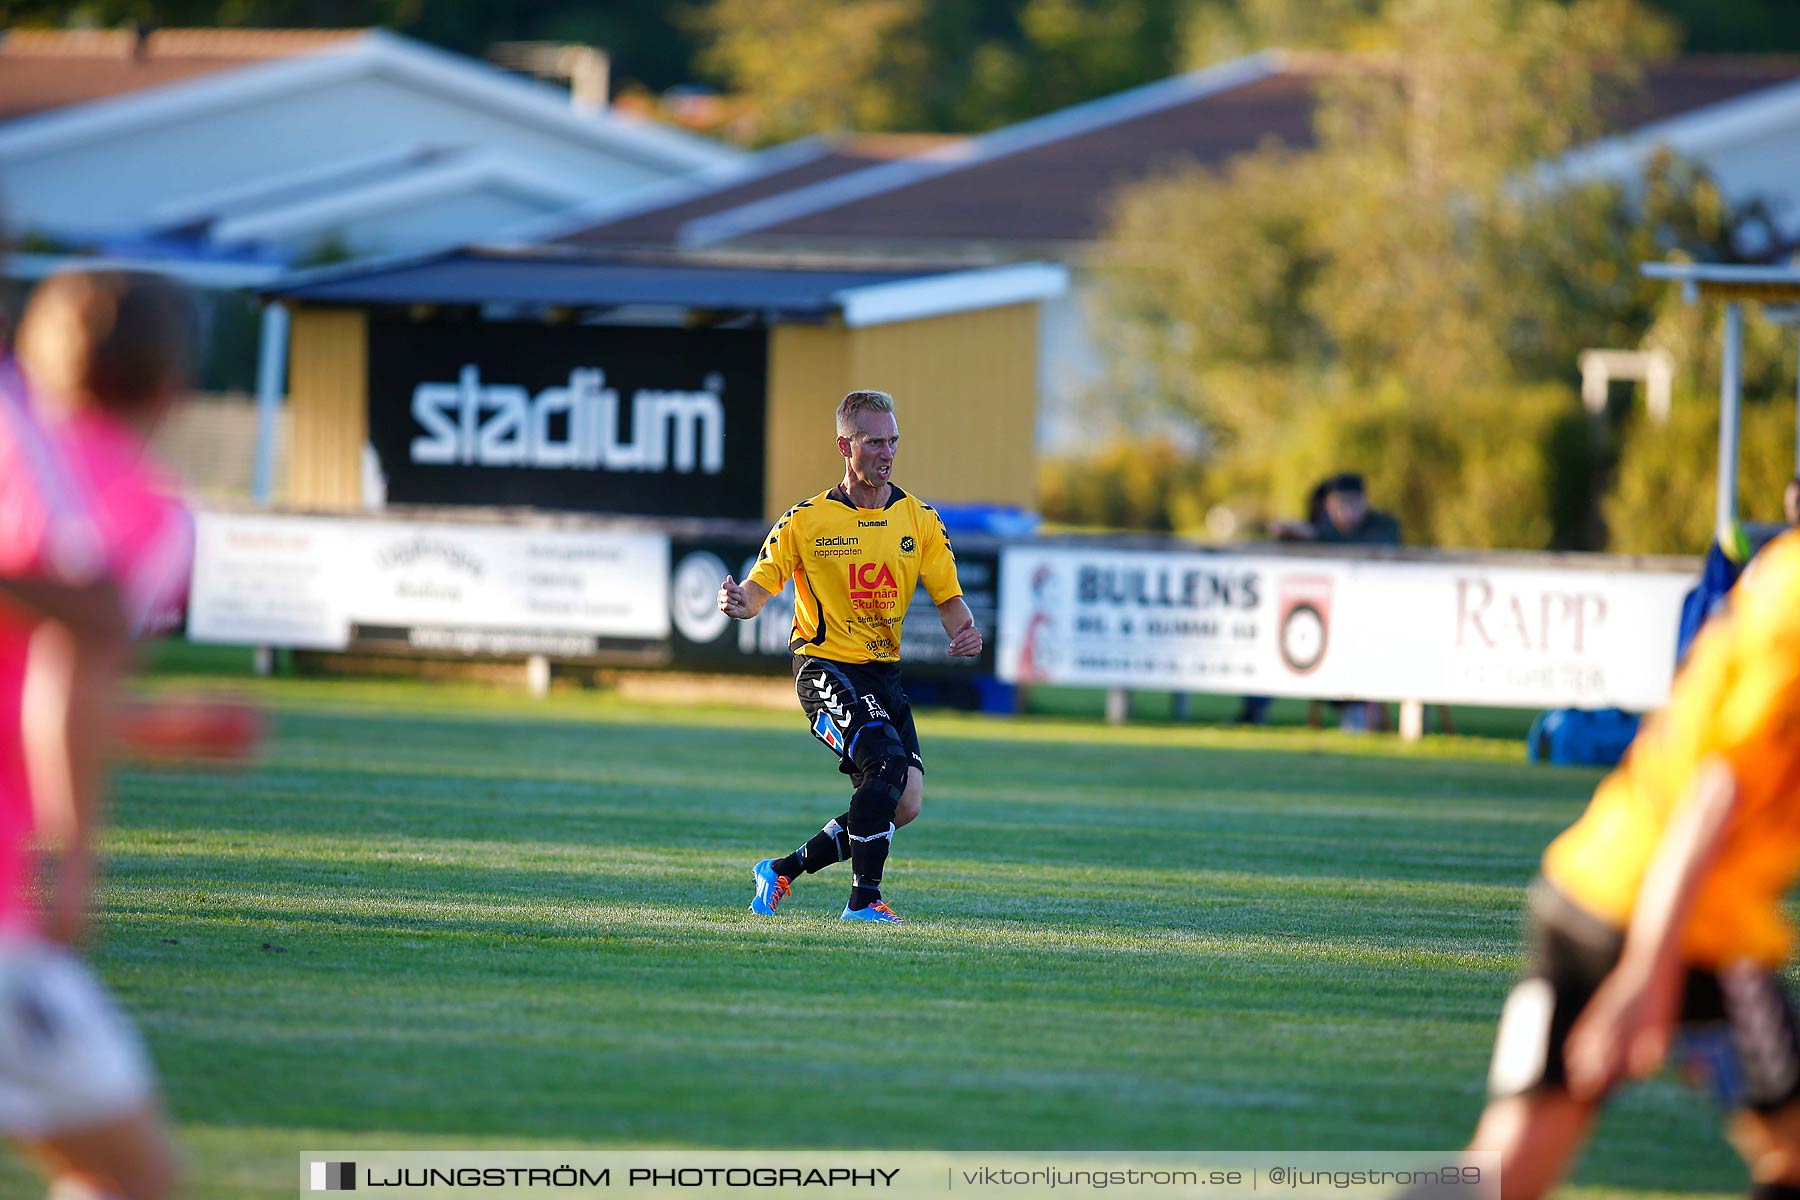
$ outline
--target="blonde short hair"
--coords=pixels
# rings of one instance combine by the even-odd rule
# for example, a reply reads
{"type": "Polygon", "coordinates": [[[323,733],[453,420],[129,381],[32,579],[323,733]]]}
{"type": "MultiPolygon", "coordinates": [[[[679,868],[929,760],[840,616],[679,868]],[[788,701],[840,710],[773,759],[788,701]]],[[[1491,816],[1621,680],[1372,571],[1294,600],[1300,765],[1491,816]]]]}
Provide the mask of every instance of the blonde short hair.
{"type": "Polygon", "coordinates": [[[888,393],[877,390],[853,390],[845,395],[836,410],[836,429],[839,436],[849,437],[855,433],[855,415],[861,412],[870,411],[892,414],[895,410],[893,397],[888,393]]]}

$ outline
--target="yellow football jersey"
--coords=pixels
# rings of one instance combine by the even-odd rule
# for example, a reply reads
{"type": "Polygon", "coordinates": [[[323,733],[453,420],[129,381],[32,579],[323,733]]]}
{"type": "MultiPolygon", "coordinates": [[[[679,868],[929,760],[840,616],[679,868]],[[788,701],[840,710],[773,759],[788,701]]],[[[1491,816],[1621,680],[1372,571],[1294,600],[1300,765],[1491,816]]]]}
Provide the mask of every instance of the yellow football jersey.
{"type": "Polygon", "coordinates": [[[884,509],[858,509],[840,485],[791,507],[774,525],[746,582],[755,582],[773,596],[791,576],[795,581],[795,612],[790,647],[795,653],[849,663],[898,662],[903,618],[920,581],[937,605],[962,595],[952,549],[937,511],[890,483],[890,497],[884,509]]]}
{"type": "Polygon", "coordinates": [[[1732,593],[1730,610],[1703,629],[1676,681],[1668,707],[1648,722],[1621,766],[1600,785],[1584,815],[1552,844],[1544,858],[1545,877],[1583,908],[1621,929],[1628,925],[1643,878],[1671,816],[1687,796],[1697,764],[1717,755],[1732,765],[1739,796],[1720,851],[1706,873],[1682,941],[1686,961],[1712,968],[1747,959],[1774,966],[1791,950],[1792,933],[1780,910],[1780,900],[1800,870],[1800,534],[1787,533],[1763,549],[1732,593]]]}

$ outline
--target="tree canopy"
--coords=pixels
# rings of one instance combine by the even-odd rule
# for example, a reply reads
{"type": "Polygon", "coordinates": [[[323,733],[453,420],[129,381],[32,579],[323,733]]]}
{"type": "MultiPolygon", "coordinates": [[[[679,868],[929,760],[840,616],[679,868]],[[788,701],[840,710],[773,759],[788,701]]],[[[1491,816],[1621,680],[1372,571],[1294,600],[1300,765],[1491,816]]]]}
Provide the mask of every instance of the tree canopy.
{"type": "Polygon", "coordinates": [[[1674,29],[1631,0],[1387,0],[1373,15],[1348,2],[1339,8],[1364,50],[1321,83],[1316,147],[1299,154],[1271,144],[1218,172],[1180,166],[1119,196],[1106,242],[1099,308],[1109,402],[1194,429],[1211,465],[1203,492],[1256,514],[1298,503],[1312,477],[1349,466],[1368,469],[1389,501],[1404,497],[1424,538],[1493,545],[1591,544],[1591,498],[1568,492],[1566,512],[1552,513],[1557,462],[1580,475],[1604,463],[1570,460],[1574,367],[1581,349],[1682,341],[1685,369],[1705,360],[1698,316],[1662,285],[1640,278],[1638,263],[1671,255],[1731,261],[1756,207],[1734,212],[1702,170],[1665,155],[1635,184],[1562,178],[1544,165],[1602,131],[1602,115],[1636,87],[1646,64],[1675,47],[1674,29]],[[1472,507],[1465,499],[1480,480],[1539,479],[1523,512],[1551,513],[1546,524],[1506,516],[1498,492],[1472,507]],[[1495,465],[1533,445],[1542,470],[1495,465]],[[1374,461],[1331,461],[1332,448],[1374,461]]]}
{"type": "MultiPolygon", "coordinates": [[[[985,130],[1266,45],[1363,50],[1384,38],[1381,0],[846,0],[836,5],[816,0],[611,0],[604,4],[573,0],[281,0],[0,0],[0,21],[7,25],[211,25],[261,27],[389,27],[460,52],[478,55],[495,42],[530,38],[595,44],[610,53],[619,85],[658,91],[680,83],[703,83],[743,94],[749,108],[777,112],[765,130],[815,132],[844,127],[954,132],[985,130]]],[[[1694,51],[1800,52],[1800,23],[1792,20],[1790,0],[1648,0],[1646,8],[1672,19],[1694,51]]]]}

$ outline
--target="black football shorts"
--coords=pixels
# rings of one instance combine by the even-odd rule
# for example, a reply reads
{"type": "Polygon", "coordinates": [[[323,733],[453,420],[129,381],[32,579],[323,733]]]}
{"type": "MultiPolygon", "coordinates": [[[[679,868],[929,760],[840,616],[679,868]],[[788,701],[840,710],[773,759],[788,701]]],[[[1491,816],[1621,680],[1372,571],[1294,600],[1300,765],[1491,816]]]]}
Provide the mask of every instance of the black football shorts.
{"type": "Polygon", "coordinates": [[[899,739],[913,767],[924,769],[910,704],[901,684],[898,664],[848,664],[811,656],[795,655],[793,666],[796,690],[814,737],[839,756],[839,769],[848,776],[857,774],[852,758],[859,737],[870,725],[887,724],[899,739]]]}
{"type": "MultiPolygon", "coordinates": [[[[1624,935],[1576,905],[1541,877],[1532,886],[1529,899],[1530,961],[1526,977],[1516,984],[1503,1007],[1489,1079],[1489,1096],[1506,1097],[1566,1085],[1565,1043],[1581,1012],[1622,954],[1624,935]]],[[[1800,1034],[1791,1000],[1778,976],[1763,965],[1748,963],[1718,970],[1689,968],[1683,983],[1678,1034],[1670,1059],[1713,1088],[1722,1106],[1771,1112],[1800,1098],[1800,1034]]]]}

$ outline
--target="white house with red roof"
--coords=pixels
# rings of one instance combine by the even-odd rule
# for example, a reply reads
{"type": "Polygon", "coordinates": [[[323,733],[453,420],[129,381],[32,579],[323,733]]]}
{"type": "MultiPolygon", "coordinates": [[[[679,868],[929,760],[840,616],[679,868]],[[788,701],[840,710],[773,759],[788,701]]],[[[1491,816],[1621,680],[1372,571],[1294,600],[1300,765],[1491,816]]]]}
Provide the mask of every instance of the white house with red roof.
{"type": "Polygon", "coordinates": [[[222,283],[239,266],[247,282],[275,267],[308,260],[426,251],[483,240],[499,230],[611,198],[621,200],[689,176],[728,172],[746,156],[734,148],[633,116],[580,110],[556,87],[384,31],[166,29],[149,32],[11,31],[0,40],[0,205],[10,232],[23,246],[195,264],[201,277],[210,263],[222,283]]]}

